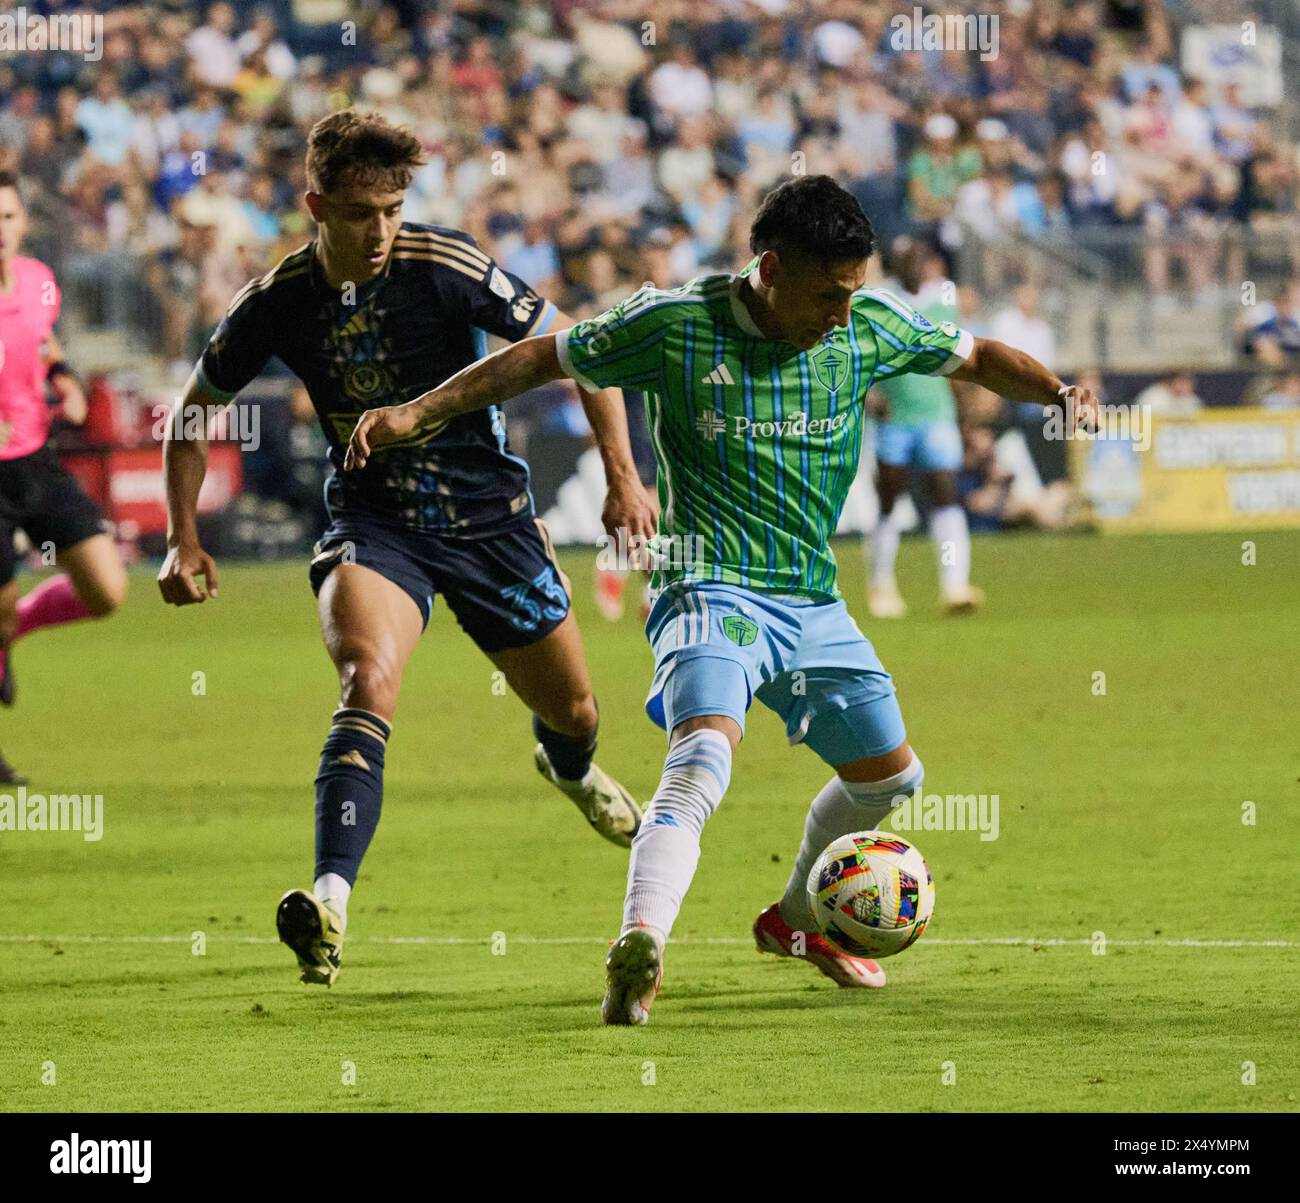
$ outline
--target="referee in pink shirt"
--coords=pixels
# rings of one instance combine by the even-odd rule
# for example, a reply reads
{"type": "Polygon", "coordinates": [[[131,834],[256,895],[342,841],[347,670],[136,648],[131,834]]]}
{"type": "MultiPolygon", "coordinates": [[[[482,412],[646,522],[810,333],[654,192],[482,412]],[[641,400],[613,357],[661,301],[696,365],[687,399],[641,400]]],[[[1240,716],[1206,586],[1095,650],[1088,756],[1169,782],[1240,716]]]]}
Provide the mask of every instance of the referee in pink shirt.
{"type": "MultiPolygon", "coordinates": [[[[128,578],[98,508],[61,464],[47,442],[52,411],[46,400],[46,383],[58,397],[63,418],[76,426],[86,419],[86,398],[76,377],[63,361],[53,328],[60,312],[60,292],[48,265],[18,254],[28,224],[17,175],[0,170],[0,704],[14,704],[13,644],[38,629],[110,614],[125,598],[128,578]],[[46,579],[19,598],[13,534],[20,527],[36,549],[52,545],[63,573],[46,579]]],[[[0,756],[0,783],[23,783],[0,756]]]]}

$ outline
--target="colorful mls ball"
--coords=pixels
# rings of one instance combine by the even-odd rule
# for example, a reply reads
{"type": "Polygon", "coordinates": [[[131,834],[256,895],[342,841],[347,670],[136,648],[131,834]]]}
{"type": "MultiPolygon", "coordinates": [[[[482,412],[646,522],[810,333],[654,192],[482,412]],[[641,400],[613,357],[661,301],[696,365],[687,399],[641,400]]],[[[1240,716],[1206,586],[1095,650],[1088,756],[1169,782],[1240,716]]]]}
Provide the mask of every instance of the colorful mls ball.
{"type": "Polygon", "coordinates": [[[855,956],[884,958],[904,951],[922,935],[934,911],[935,893],[931,873],[918,848],[899,835],[879,830],[844,835],[828,846],[811,869],[807,884],[809,902],[821,934],[843,951],[855,956]]]}

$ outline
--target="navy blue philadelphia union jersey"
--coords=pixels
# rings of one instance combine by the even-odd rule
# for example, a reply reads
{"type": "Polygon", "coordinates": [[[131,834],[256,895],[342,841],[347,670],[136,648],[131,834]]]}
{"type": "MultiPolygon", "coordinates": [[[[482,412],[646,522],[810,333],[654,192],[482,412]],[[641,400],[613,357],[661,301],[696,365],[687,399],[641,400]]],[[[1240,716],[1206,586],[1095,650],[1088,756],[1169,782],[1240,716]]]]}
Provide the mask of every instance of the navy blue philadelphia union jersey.
{"type": "Polygon", "coordinates": [[[439,428],[378,450],[364,471],[342,472],[343,453],[360,414],[367,409],[404,403],[433,388],[486,353],[485,331],[513,341],[548,330],[557,310],[521,280],[497,266],[466,232],[403,222],[382,273],[348,298],[328,285],[311,242],[238,292],[199,361],[200,382],[215,394],[231,398],[257,376],[272,355],[282,360],[306,386],[330,445],[331,472],[326,491],[332,513],[361,512],[398,526],[457,535],[488,536],[532,520],[527,464],[509,453],[503,415],[496,407],[458,417],[439,428]]]}

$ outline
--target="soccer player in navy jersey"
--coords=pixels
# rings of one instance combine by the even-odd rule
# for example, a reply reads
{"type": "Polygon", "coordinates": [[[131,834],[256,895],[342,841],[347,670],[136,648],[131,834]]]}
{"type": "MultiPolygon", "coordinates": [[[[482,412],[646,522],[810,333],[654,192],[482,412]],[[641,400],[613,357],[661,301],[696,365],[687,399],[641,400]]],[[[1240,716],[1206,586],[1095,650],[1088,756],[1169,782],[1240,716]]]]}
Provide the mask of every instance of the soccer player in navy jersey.
{"type": "MultiPolygon", "coordinates": [[[[332,523],[317,545],[310,569],[324,641],[337,670],[341,692],[316,777],[316,863],[313,889],[286,892],[276,912],[279,936],[297,955],[303,982],[333,984],[339,969],[347,900],[380,814],[384,756],[405,665],[441,594],[459,622],[533,713],[538,771],[571,799],[600,834],[626,848],[639,828],[641,813],[630,793],[593,763],[598,717],[579,633],[546,531],[534,515],[527,464],[509,451],[502,413],[494,407],[453,420],[386,450],[369,473],[344,475],[340,469],[349,436],[362,411],[418,397],[484,355],[487,332],[514,341],[573,323],[519,278],[503,270],[463,231],[402,222],[401,200],[421,156],[417,139],[376,115],[347,110],[320,120],[308,137],[306,202],[318,236],[237,294],[187,382],[164,446],[170,547],[158,580],[165,601],[181,606],[218,596],[216,566],[198,541],[194,515],[206,465],[206,443],[183,418],[197,407],[226,405],[276,355],[305,383],[330,445],[331,470],[326,495],[332,523]]],[[[581,395],[591,424],[601,438],[608,484],[604,522],[640,539],[654,535],[655,513],[635,470],[621,397],[604,390],[581,395]]]]}

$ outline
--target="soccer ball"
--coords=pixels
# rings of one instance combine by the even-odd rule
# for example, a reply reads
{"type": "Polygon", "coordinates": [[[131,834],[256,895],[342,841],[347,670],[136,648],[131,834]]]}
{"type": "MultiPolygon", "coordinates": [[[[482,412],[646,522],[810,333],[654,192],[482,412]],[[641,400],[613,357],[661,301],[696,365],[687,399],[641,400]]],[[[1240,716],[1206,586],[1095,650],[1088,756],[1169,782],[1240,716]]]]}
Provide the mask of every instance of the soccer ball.
{"type": "Polygon", "coordinates": [[[935,893],[931,872],[917,847],[898,835],[877,830],[844,835],[829,845],[814,864],[807,882],[808,900],[819,931],[838,948],[852,956],[883,958],[902,952],[921,937],[934,911],[935,893]]]}

